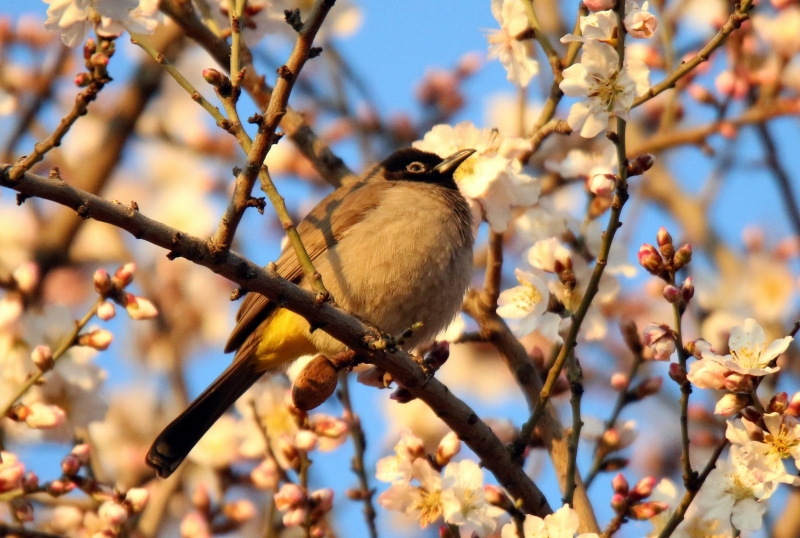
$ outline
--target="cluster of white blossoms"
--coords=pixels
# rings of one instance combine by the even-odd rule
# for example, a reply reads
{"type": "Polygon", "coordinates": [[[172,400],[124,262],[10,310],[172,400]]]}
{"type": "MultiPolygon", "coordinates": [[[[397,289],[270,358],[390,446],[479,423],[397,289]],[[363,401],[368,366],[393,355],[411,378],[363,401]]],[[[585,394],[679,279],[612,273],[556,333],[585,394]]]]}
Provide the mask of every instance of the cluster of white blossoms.
{"type": "Polygon", "coordinates": [[[83,43],[89,31],[93,26],[98,35],[104,37],[117,37],[126,30],[137,33],[152,33],[163,18],[158,9],[158,0],[44,0],[49,6],[45,26],[48,30],[60,32],[63,43],[71,47],[77,47],[83,43]]]}

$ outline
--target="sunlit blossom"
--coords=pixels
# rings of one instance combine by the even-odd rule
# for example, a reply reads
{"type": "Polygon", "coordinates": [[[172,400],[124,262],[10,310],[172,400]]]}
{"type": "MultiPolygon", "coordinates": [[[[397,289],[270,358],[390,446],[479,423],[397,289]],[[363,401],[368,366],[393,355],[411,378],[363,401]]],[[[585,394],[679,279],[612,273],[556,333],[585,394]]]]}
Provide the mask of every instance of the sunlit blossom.
{"type": "Polygon", "coordinates": [[[470,460],[465,460],[458,463],[450,463],[444,469],[442,501],[445,521],[458,526],[463,537],[471,537],[474,533],[481,537],[488,535],[497,527],[495,519],[503,513],[502,509],[490,505],[485,501],[483,491],[483,472],[477,464],[470,460]]]}
{"type": "Polygon", "coordinates": [[[529,28],[527,16],[521,0],[492,0],[491,9],[494,16],[502,28],[490,32],[487,37],[489,44],[489,59],[499,59],[506,70],[508,80],[522,87],[526,87],[530,81],[539,71],[539,64],[531,57],[530,44],[519,40],[518,37],[529,28]]]}
{"type": "MultiPolygon", "coordinates": [[[[543,519],[529,514],[526,515],[523,524],[522,538],[573,538],[580,524],[577,513],[568,505],[564,505],[552,514],[548,515],[543,519]]],[[[515,523],[511,522],[502,527],[501,538],[520,538],[515,523]]],[[[598,538],[597,533],[581,533],[577,538],[598,538]]]]}
{"type": "Polygon", "coordinates": [[[789,336],[773,341],[768,347],[766,343],[766,336],[762,327],[753,318],[749,318],[740,326],[735,326],[731,329],[729,341],[730,355],[720,356],[710,352],[703,352],[703,361],[713,361],[717,362],[732,372],[754,376],[761,376],[779,371],[779,367],[769,364],[787,349],[793,338],[789,336]]]}
{"type": "Polygon", "coordinates": [[[545,311],[548,303],[549,291],[546,284],[533,273],[515,269],[515,275],[521,286],[502,291],[498,299],[498,307],[497,312],[501,317],[519,320],[515,332],[518,336],[523,336],[535,330],[540,320],[541,316],[545,311]]]}
{"type": "Polygon", "coordinates": [[[412,464],[412,477],[417,483],[403,481],[393,483],[390,488],[379,495],[377,500],[378,504],[389,510],[404,512],[418,520],[422,529],[440,519],[445,509],[442,503],[442,479],[440,474],[431,467],[427,460],[418,457],[412,464]]]}
{"type": "Polygon", "coordinates": [[[158,10],[158,2],[154,0],[43,0],[49,5],[45,26],[48,30],[60,32],[63,43],[71,47],[76,47],[83,43],[90,28],[94,26],[99,35],[109,37],[119,36],[125,29],[139,33],[152,33],[163,17],[158,10]]]}

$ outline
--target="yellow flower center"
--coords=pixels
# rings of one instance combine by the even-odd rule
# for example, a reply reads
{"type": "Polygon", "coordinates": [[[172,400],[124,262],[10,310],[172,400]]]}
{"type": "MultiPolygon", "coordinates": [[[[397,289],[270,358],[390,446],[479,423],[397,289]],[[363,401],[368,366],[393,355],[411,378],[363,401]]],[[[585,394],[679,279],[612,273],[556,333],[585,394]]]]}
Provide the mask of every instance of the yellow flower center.
{"type": "Polygon", "coordinates": [[[605,79],[594,76],[595,85],[588,97],[597,97],[603,102],[607,111],[613,111],[613,103],[617,94],[622,92],[625,88],[617,83],[618,72],[613,72],[609,77],[605,79]]]}
{"type": "Polygon", "coordinates": [[[726,490],[737,502],[746,499],[753,497],[752,488],[746,483],[739,473],[734,471],[730,477],[731,478],[729,487],[726,490]]]}
{"type": "Polygon", "coordinates": [[[520,279],[521,288],[519,293],[515,297],[515,301],[520,309],[531,311],[543,299],[542,295],[534,285],[520,279]]]}
{"type": "Polygon", "coordinates": [[[764,442],[770,446],[768,453],[779,456],[781,459],[789,457],[795,448],[800,444],[800,440],[790,435],[788,430],[784,424],[781,424],[779,433],[775,435],[765,432],[764,442]]]}
{"type": "Polygon", "coordinates": [[[465,179],[474,175],[475,171],[475,166],[478,159],[477,154],[473,154],[457,168],[453,175],[456,182],[460,182],[461,180],[465,179]]]}
{"type": "Polygon", "coordinates": [[[441,491],[437,490],[429,492],[425,487],[419,487],[417,498],[412,505],[412,509],[420,512],[420,526],[423,528],[439,519],[443,512],[441,501],[441,491]]]}
{"type": "Polygon", "coordinates": [[[757,368],[765,366],[760,363],[760,360],[763,348],[753,347],[741,347],[736,350],[731,350],[731,354],[739,365],[745,368],[757,368]]]}

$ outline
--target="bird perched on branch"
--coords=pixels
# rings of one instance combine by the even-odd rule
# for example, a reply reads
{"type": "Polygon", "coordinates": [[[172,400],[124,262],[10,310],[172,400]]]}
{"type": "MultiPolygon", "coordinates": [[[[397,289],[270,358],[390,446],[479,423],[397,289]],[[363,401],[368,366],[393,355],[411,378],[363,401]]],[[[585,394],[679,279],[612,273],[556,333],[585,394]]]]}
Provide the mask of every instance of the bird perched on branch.
{"type": "MultiPolygon", "coordinates": [[[[338,305],[390,334],[396,334],[419,322],[423,325],[404,342],[408,350],[430,342],[456,316],[469,283],[472,270],[473,235],[470,208],[456,185],[453,172],[475,152],[465,149],[445,158],[412,147],[398,150],[350,184],[338,188],[320,202],[296,228],[318,274],[338,305]]],[[[236,324],[224,350],[236,352],[232,364],[157,437],[148,453],[147,462],[163,479],[171,474],[219,417],[264,374],[280,371],[297,358],[316,353],[330,357],[346,350],[345,346],[321,330],[313,331],[305,318],[279,306],[258,293],[248,294],[237,313],[236,324]]],[[[288,244],[276,263],[279,275],[307,289],[311,287],[292,248],[288,244]]]]}

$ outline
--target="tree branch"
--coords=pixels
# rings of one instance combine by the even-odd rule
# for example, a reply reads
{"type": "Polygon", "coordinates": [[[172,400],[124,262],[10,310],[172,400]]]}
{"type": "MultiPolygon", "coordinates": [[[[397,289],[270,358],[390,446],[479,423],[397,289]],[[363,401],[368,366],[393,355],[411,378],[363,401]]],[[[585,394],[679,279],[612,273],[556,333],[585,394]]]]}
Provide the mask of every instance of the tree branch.
{"type": "Polygon", "coordinates": [[[12,181],[6,176],[8,165],[1,164],[0,185],[32,197],[44,198],[80,211],[81,215],[122,228],[138,238],[169,250],[169,258],[181,257],[207,268],[249,290],[260,293],[286,308],[303,316],[311,323],[358,352],[359,356],[392,375],[395,380],[428,405],[479,457],[482,463],[513,496],[521,500],[526,511],[541,517],[552,511],[541,491],[514,460],[491,430],[468,405],[451,393],[449,389],[436,379],[428,377],[406,352],[400,351],[391,352],[369,349],[366,344],[381,338],[372,329],[351,315],[329,303],[317,303],[315,293],[303,289],[281,278],[274,270],[262,268],[231,251],[221,258],[210,249],[206,241],[182,232],[147,217],[131,208],[76,189],[57,178],[49,178],[26,173],[17,181],[12,181]]]}

